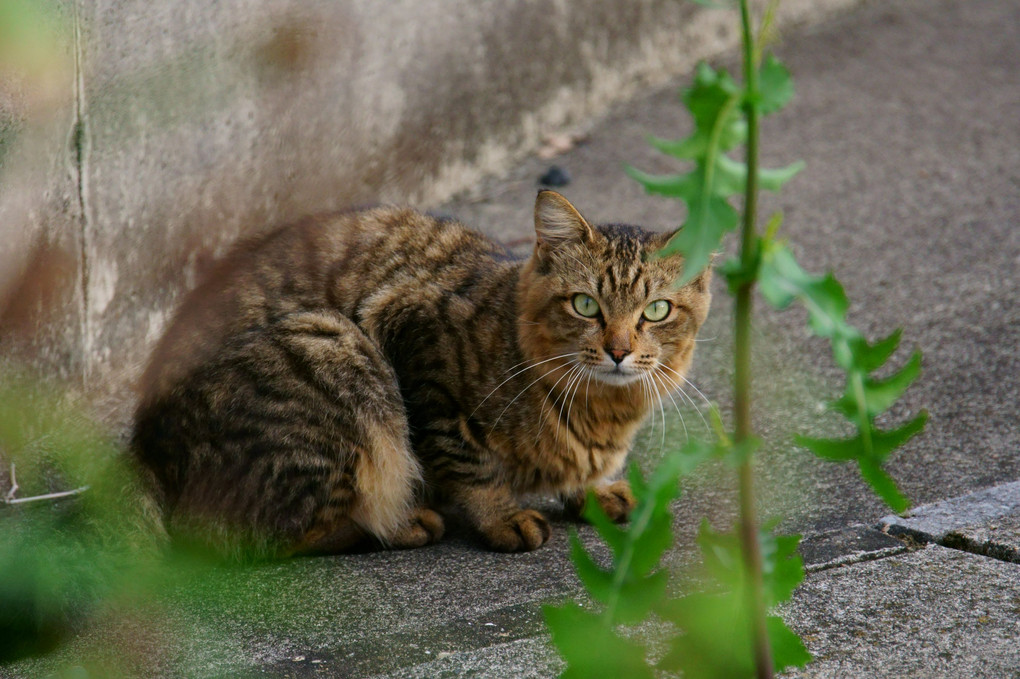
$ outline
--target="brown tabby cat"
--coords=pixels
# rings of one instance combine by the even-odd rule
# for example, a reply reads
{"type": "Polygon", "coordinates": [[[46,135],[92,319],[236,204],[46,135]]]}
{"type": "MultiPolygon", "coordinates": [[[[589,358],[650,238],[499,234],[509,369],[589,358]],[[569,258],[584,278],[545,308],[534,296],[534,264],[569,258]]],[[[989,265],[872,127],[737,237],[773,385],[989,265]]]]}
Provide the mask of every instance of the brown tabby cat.
{"type": "Polygon", "coordinates": [[[650,408],[674,387],[691,362],[695,336],[709,309],[708,272],[681,288],[675,286],[683,259],[653,256],[669,237],[622,224],[592,227],[559,193],[541,191],[534,208],[537,240],[532,257],[522,262],[496,244],[456,223],[401,209],[378,209],[311,219],[264,234],[239,246],[186,298],[151,359],[131,445],[149,475],[171,533],[229,553],[268,557],[344,551],[371,540],[393,547],[416,547],[439,540],[445,528],[440,514],[428,507],[458,506],[493,550],[535,550],[550,538],[550,527],[540,512],[520,507],[518,496],[531,492],[559,494],[575,512],[591,488],[610,517],[623,521],[635,503],[626,481],[610,481],[621,468],[635,433],[650,408]]]}

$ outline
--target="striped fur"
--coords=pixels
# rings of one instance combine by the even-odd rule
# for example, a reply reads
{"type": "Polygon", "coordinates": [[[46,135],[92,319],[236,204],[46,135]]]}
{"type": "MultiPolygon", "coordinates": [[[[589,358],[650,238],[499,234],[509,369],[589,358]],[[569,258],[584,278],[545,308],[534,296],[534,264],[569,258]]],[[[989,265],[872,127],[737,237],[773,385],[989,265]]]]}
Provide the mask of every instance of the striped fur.
{"type": "Polygon", "coordinates": [[[545,190],[536,201],[536,247],[530,259],[517,260],[498,245],[456,223],[401,209],[379,209],[309,219],[243,243],[184,302],[149,362],[132,442],[133,451],[149,471],[171,533],[228,554],[264,556],[345,551],[369,541],[400,547],[424,545],[441,537],[444,523],[435,509],[460,508],[493,550],[534,550],[549,538],[549,525],[539,512],[521,508],[517,498],[531,492],[558,494],[575,510],[590,487],[613,518],[624,519],[634,503],[625,482],[614,481],[642,419],[689,366],[696,333],[708,311],[707,273],[681,289],[674,286],[683,261],[653,256],[667,237],[624,225],[590,226],[562,196],[545,190]],[[577,293],[589,294],[602,307],[598,318],[583,317],[572,305],[577,293]],[[649,301],[668,299],[671,314],[656,323],[641,316],[649,301]],[[626,354],[618,368],[609,353],[626,354]]]}

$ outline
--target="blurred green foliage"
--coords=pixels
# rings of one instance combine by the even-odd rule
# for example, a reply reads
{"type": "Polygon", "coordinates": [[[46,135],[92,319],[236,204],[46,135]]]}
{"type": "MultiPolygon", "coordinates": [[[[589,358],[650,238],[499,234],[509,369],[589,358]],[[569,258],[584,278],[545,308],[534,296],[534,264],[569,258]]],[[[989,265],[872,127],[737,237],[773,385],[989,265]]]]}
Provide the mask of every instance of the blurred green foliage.
{"type": "Polygon", "coordinates": [[[147,528],[144,501],[113,442],[86,417],[67,405],[57,392],[44,389],[26,378],[5,375],[0,390],[0,458],[9,468],[11,488],[0,488],[0,616],[0,662],[49,649],[111,598],[131,596],[133,586],[143,582],[142,575],[156,566],[159,549],[151,530],[147,528]],[[85,489],[77,494],[54,498],[31,499],[67,489],[85,489]]]}
{"type": "Polygon", "coordinates": [[[681,451],[667,455],[647,485],[637,474],[631,477],[638,504],[628,530],[611,524],[592,501],[585,514],[614,553],[612,568],[602,569],[574,537],[571,557],[583,584],[602,609],[593,612],[573,603],[545,609],[554,643],[568,663],[563,677],[682,675],[687,678],[726,679],[773,676],[773,672],[811,660],[802,642],[771,609],[788,599],[805,574],[796,549],[800,536],[777,536],[758,527],[754,507],[752,458],[760,442],[750,431],[749,332],[752,290],[757,286],[771,305],[782,310],[797,301],[806,308],[811,332],[830,341],[835,361],[848,375],[842,396],[828,405],[855,426],[855,434],[842,440],[797,436],[794,441],[824,459],[856,462],[864,480],[893,510],[903,511],[910,505],[882,466],[892,452],[923,429],[928,415],[923,411],[892,431],[879,428],[875,420],[891,408],[921,373],[921,353],[916,350],[903,368],[887,377],[875,377],[899,346],[900,330],[873,344],[845,320],[849,302],[834,275],[812,276],[801,268],[787,245],[776,238],[782,216],[774,215],[762,236],[757,229],[757,191],[777,191],[803,167],[799,162],[779,170],[758,170],[758,126],[760,117],[780,111],[795,92],[789,71],[765,49],[778,0],[769,2],[756,35],[748,0],[721,3],[695,0],[705,6],[739,9],[743,28],[744,82],[739,84],[727,73],[702,63],[681,98],[694,122],[693,133],[677,141],[650,138],[653,147],[692,166],[687,172],[654,176],[629,167],[625,171],[650,193],[678,199],[687,206],[687,219],[662,252],[684,254],[686,266],[679,286],[708,266],[726,234],[742,225],[739,255],[718,267],[735,298],[735,434],[727,432],[717,412],[713,412],[715,442],[689,441],[681,451]],[[672,540],[669,501],[676,496],[677,475],[714,456],[737,468],[740,478],[740,519],[735,533],[720,534],[703,523],[698,541],[703,557],[702,590],[671,599],[668,572],[654,567],[672,540]],[[667,653],[652,657],[639,633],[618,634],[621,629],[655,618],[673,626],[667,653]],[[734,197],[744,195],[743,215],[729,203],[734,197]],[[727,155],[746,145],[743,162],[727,155]]]}
{"type": "MultiPolygon", "coordinates": [[[[673,676],[677,671],[689,678],[728,678],[753,676],[755,670],[749,618],[746,572],[743,566],[740,542],[735,534],[716,533],[704,522],[697,539],[704,559],[699,572],[674,577],[659,561],[673,545],[671,502],[679,495],[678,479],[706,460],[719,455],[722,448],[691,439],[682,449],[668,453],[645,481],[634,466],[629,477],[638,502],[627,529],[612,523],[591,497],[583,513],[612,551],[612,565],[603,568],[573,534],[571,556],[580,578],[597,606],[585,607],[573,602],[543,608],[553,641],[567,663],[564,679],[595,677],[642,677],[673,676]],[[668,625],[667,652],[652,653],[657,638],[646,639],[639,629],[650,620],[668,625]],[[696,580],[703,589],[686,595],[670,595],[696,580]]],[[[775,537],[765,530],[758,534],[763,554],[765,595],[769,607],[787,600],[803,577],[803,566],[796,549],[800,536],[775,537]]],[[[811,658],[799,638],[787,628],[780,617],[773,615],[767,619],[775,670],[804,665],[811,658]]]]}
{"type": "Polygon", "coordinates": [[[836,362],[847,374],[843,396],[829,404],[829,409],[845,416],[856,429],[856,434],[845,439],[825,439],[797,436],[796,442],[822,458],[842,462],[855,460],[863,477],[878,496],[897,512],[905,511],[910,503],[882,467],[889,454],[925,428],[928,414],[922,410],[908,422],[893,430],[883,430],[876,425],[875,419],[894,405],[920,374],[922,356],[919,350],[914,351],[904,367],[890,376],[879,379],[869,374],[883,368],[900,344],[901,331],[897,330],[884,339],[871,344],[845,319],[849,304],[841,284],[832,275],[812,276],[802,270],[787,245],[767,236],[761,243],[760,288],[764,297],[776,308],[784,309],[797,300],[806,308],[812,333],[830,341],[836,362]]]}
{"type": "Polygon", "coordinates": [[[69,48],[71,44],[71,23],[59,4],[51,0],[0,0],[0,98],[6,105],[0,107],[0,168],[27,120],[39,115],[43,116],[59,102],[72,96],[69,88],[72,57],[69,48]]]}
{"type": "MultiPolygon", "coordinates": [[[[625,171],[651,193],[679,199],[687,205],[688,215],[683,227],[663,250],[663,255],[682,252],[685,258],[685,272],[679,284],[692,279],[708,265],[713,254],[719,249],[723,236],[738,226],[738,212],[728,203],[731,197],[744,194],[748,170],[747,163],[732,159],[727,153],[746,143],[748,132],[747,123],[741,115],[741,106],[747,94],[729,74],[703,63],[697,69],[693,85],[682,93],[681,99],[693,118],[695,129],[688,138],[672,141],[652,137],[648,140],[655,148],[675,158],[692,162],[694,166],[689,172],[666,175],[650,175],[628,166],[625,171]]],[[[773,113],[783,108],[793,95],[792,79],[784,66],[770,54],[760,68],[761,95],[759,104],[763,113],[773,113]]],[[[781,169],[757,171],[760,187],[777,192],[802,169],[803,163],[798,162],[781,169]]]]}

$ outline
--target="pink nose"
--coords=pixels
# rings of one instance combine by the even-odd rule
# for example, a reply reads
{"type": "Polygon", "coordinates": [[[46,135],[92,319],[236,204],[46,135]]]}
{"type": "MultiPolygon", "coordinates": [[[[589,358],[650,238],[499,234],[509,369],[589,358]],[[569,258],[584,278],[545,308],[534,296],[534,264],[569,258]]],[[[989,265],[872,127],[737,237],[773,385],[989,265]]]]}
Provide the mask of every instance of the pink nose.
{"type": "Polygon", "coordinates": [[[607,350],[614,362],[618,364],[622,362],[626,356],[631,352],[625,349],[607,349],[607,350]]]}

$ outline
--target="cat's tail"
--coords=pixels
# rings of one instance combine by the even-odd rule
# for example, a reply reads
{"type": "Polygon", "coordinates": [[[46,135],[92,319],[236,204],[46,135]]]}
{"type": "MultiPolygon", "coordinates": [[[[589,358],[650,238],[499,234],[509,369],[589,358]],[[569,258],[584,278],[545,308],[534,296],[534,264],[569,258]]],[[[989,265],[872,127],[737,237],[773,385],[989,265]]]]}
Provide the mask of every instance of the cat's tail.
{"type": "Polygon", "coordinates": [[[355,473],[356,477],[357,499],[351,515],[352,521],[385,544],[390,544],[392,540],[407,524],[423,486],[423,472],[420,464],[411,451],[406,421],[403,417],[385,424],[370,421],[365,423],[366,445],[359,456],[355,473]]]}

